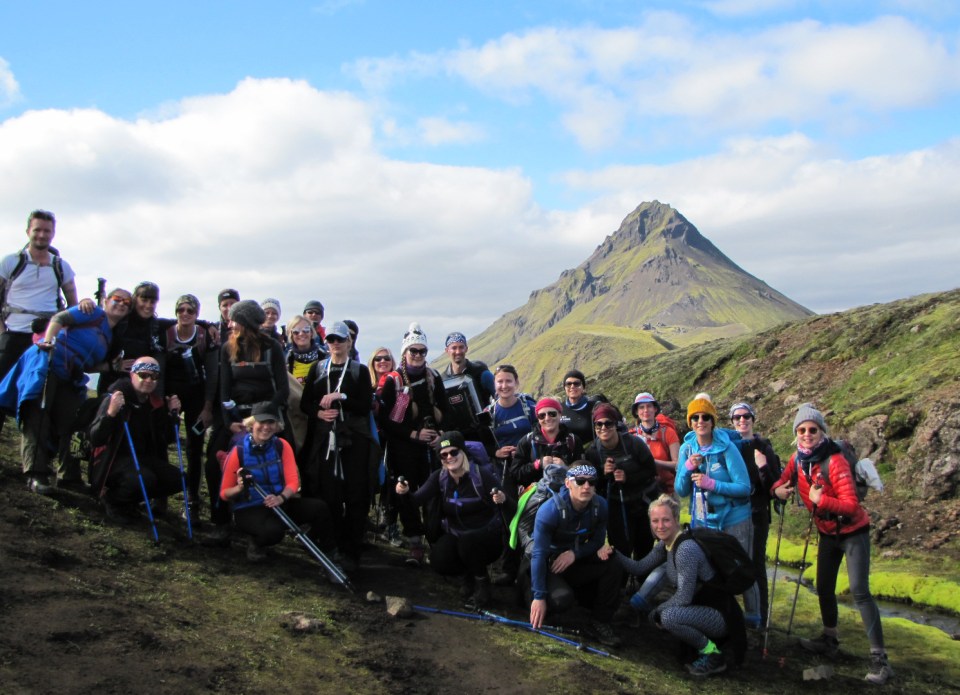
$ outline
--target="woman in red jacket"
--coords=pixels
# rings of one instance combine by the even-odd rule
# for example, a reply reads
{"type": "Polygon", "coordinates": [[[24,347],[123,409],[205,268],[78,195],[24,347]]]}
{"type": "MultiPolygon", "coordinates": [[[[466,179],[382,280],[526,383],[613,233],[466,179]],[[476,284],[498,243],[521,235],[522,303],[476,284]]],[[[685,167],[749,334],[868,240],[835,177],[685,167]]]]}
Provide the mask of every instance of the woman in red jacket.
{"type": "Polygon", "coordinates": [[[850,589],[866,629],[871,651],[871,666],[865,680],[878,685],[883,684],[894,674],[887,660],[878,605],[869,590],[870,539],[868,514],[859,502],[850,467],[836,443],[829,439],[823,415],[809,403],[800,406],[794,422],[797,446],[780,478],[770,491],[780,499],[786,500],[796,488],[805,506],[811,511],[819,533],[816,584],[824,632],[816,639],[800,639],[801,646],[810,651],[832,657],[839,651],[836,581],[841,561],[846,556],[850,589]]]}

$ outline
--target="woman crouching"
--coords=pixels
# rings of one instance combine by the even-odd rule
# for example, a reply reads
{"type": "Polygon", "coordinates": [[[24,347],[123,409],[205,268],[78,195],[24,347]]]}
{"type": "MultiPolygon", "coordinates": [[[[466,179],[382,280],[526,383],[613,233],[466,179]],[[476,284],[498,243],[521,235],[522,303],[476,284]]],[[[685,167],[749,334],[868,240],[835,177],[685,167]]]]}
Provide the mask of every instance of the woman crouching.
{"type": "Polygon", "coordinates": [[[263,560],[266,556],[265,548],[281,542],[287,527],[273,509],[281,507],[296,524],[310,524],[307,534],[324,554],[332,553],[335,548],[328,507],[321,499],[299,498],[300,480],[292,447],[276,435],[282,429],[278,407],[268,401],[254,404],[251,415],[242,422],[248,432],[237,445],[232,448],[225,461],[220,493],[220,498],[231,503],[237,529],[253,536],[247,547],[247,559],[254,562],[263,560]],[[256,489],[253,481],[265,492],[265,496],[256,489]],[[253,480],[249,485],[243,481],[245,477],[253,480]]]}
{"type": "Polygon", "coordinates": [[[715,576],[716,571],[697,542],[679,542],[681,531],[679,501],[670,495],[662,494],[650,504],[648,512],[652,532],[657,541],[652,550],[640,560],[632,560],[607,545],[598,553],[603,560],[615,551],[618,560],[625,571],[641,577],[658,567],[663,566],[668,584],[676,588],[673,596],[651,610],[649,618],[657,627],[670,633],[682,642],[698,651],[698,657],[687,665],[688,672],[696,676],[707,676],[725,671],[727,667],[726,660],[716,642],[728,636],[738,659],[745,648],[745,630],[742,613],[733,595],[704,585],[715,576]]]}
{"type": "Polygon", "coordinates": [[[499,558],[503,550],[505,531],[503,518],[512,518],[516,502],[507,503],[509,508],[499,507],[509,499],[499,489],[500,483],[492,467],[481,465],[469,459],[462,434],[457,431],[443,432],[439,438],[439,455],[442,468],[431,473],[427,480],[408,498],[404,497],[411,491],[406,481],[396,483],[396,494],[422,507],[433,503],[439,506],[440,533],[433,539],[429,531],[431,567],[440,574],[464,577],[461,592],[466,607],[476,611],[486,606],[490,599],[489,565],[499,558]]]}

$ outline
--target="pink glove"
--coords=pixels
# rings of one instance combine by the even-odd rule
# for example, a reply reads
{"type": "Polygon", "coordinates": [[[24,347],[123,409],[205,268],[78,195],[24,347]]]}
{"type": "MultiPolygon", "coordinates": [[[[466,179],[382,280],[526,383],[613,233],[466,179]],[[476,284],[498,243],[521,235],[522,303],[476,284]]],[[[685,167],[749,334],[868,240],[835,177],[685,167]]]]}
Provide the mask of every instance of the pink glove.
{"type": "Polygon", "coordinates": [[[689,456],[685,463],[685,468],[689,471],[695,471],[699,467],[702,462],[702,456],[698,454],[689,456]]]}
{"type": "Polygon", "coordinates": [[[714,491],[716,486],[716,481],[704,475],[704,476],[700,478],[699,485],[700,488],[705,491],[714,491]]]}

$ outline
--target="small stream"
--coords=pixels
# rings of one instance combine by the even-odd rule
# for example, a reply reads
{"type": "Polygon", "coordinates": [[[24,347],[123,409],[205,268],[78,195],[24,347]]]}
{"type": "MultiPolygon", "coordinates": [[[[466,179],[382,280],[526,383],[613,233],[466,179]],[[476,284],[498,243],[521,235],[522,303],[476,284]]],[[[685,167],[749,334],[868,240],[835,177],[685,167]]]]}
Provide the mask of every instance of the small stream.
{"type": "MultiPolygon", "coordinates": [[[[937,628],[951,636],[960,634],[960,616],[948,613],[939,612],[933,609],[923,608],[909,604],[882,600],[878,598],[877,602],[882,617],[892,617],[903,618],[918,624],[937,628]]],[[[782,578],[792,584],[797,581],[797,568],[781,566],[778,573],[778,582],[782,578]]],[[[840,603],[851,608],[856,608],[851,595],[843,594],[838,597],[840,603]]],[[[803,585],[809,592],[815,595],[816,590],[805,574],[803,585]]],[[[768,566],[768,580],[772,581],[773,575],[773,568],[768,566]]]]}

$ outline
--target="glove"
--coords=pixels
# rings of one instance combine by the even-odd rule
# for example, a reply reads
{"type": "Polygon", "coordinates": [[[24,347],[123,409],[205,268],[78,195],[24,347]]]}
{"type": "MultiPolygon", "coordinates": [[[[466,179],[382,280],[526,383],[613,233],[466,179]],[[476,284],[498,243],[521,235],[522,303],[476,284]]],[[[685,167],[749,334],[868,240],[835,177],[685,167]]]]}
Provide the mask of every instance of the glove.
{"type": "Polygon", "coordinates": [[[716,481],[706,476],[702,476],[699,482],[699,486],[702,490],[707,491],[714,491],[716,487],[716,481]]]}
{"type": "Polygon", "coordinates": [[[254,481],[254,475],[245,468],[239,468],[237,474],[239,484],[243,485],[245,489],[249,489],[253,487],[254,481]]]}

